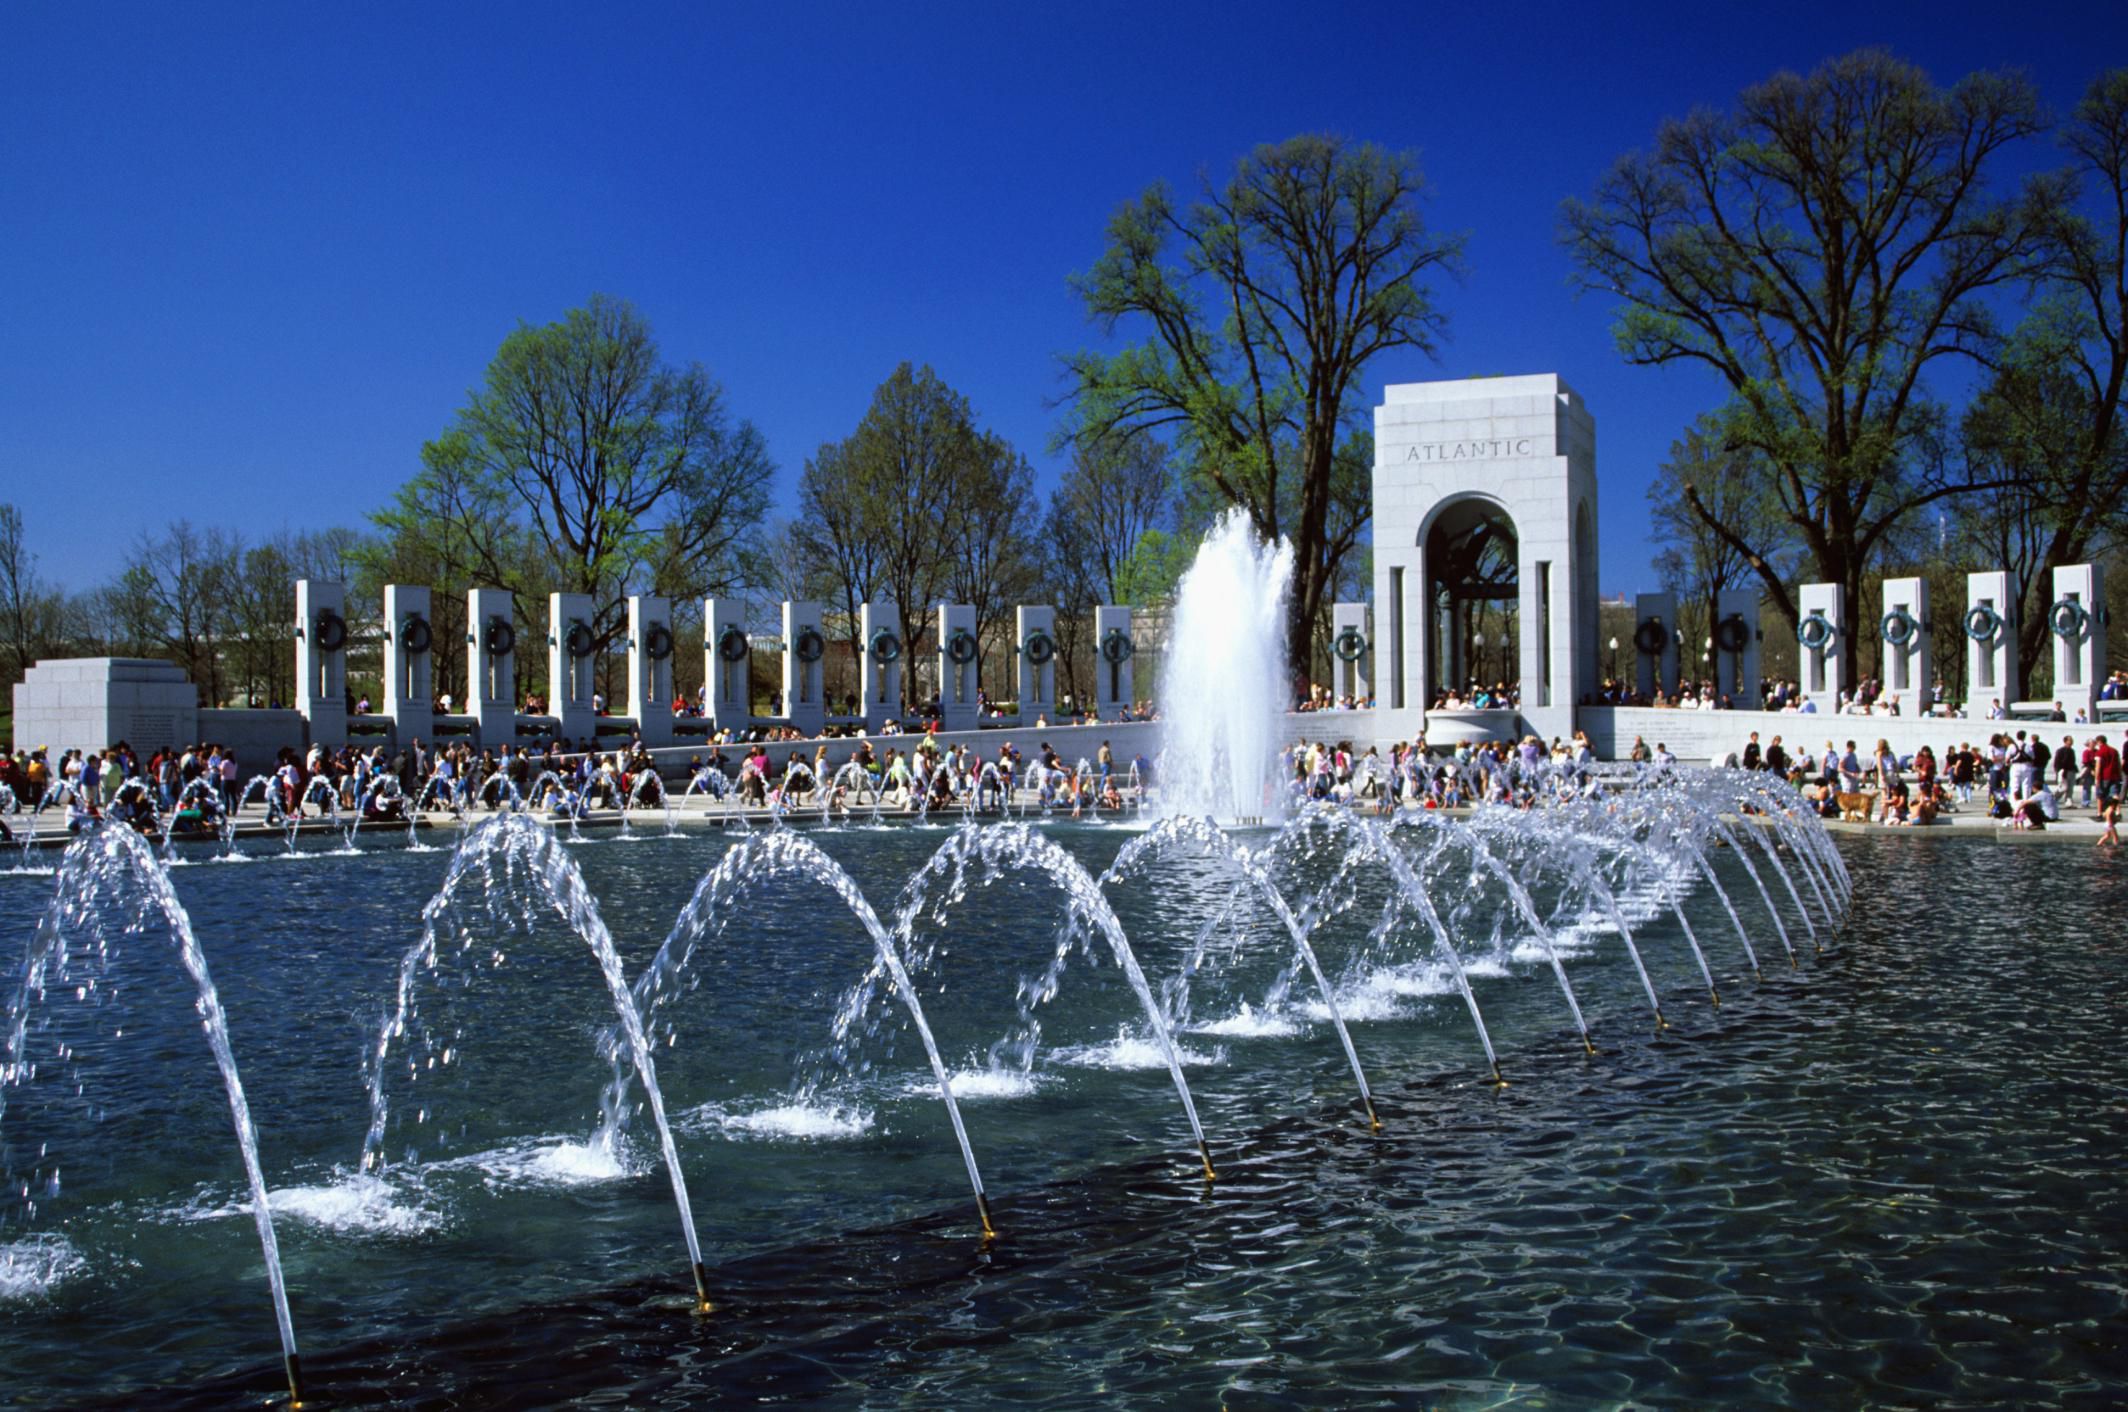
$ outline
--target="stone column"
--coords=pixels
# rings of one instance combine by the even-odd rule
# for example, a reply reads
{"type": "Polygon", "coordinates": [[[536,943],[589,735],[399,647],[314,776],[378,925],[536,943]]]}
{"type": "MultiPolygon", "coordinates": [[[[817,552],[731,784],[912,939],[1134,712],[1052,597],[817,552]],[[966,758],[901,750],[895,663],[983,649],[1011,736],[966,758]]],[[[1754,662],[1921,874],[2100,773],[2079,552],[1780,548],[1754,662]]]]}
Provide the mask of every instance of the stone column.
{"type": "Polygon", "coordinates": [[[2061,704],[2072,722],[2081,707],[2087,720],[2095,720],[2098,692],[2106,680],[2107,660],[2101,572],[2097,563],[2056,567],[2052,573],[2052,595],[2046,624],[2052,641],[2055,685],[2053,700],[2061,704]]]}
{"type": "Polygon", "coordinates": [[[595,608],[591,595],[576,593],[553,593],[549,595],[548,662],[549,692],[548,713],[557,719],[557,732],[574,744],[590,746],[595,740],[597,714],[594,699],[596,691],[595,608]]]}
{"type": "Polygon", "coordinates": [[[1718,696],[1728,694],[1735,709],[1761,709],[1764,703],[1760,694],[1759,641],[1760,594],[1756,588],[1724,589],[1718,595],[1713,633],[1718,696]]]}
{"type": "Polygon", "coordinates": [[[337,748],[347,743],[346,656],[348,629],[344,616],[344,585],[306,579],[296,582],[296,709],[306,719],[310,743],[337,748]]]}
{"type": "Polygon", "coordinates": [[[1845,618],[1843,589],[1836,583],[1801,584],[1798,601],[1800,615],[1798,627],[1799,687],[1804,698],[1815,701],[1820,714],[1838,713],[1841,694],[1852,686],[1853,642],[1854,626],[1845,618]]]}
{"type": "Polygon", "coordinates": [[[1135,699],[1133,667],[1135,640],[1132,631],[1132,610],[1127,606],[1103,605],[1095,609],[1095,646],[1096,710],[1099,721],[1116,721],[1126,719],[1135,699]]]}
{"type": "Polygon", "coordinates": [[[736,600],[705,599],[705,681],[710,696],[706,708],[714,729],[744,730],[752,724],[750,670],[751,648],[745,626],[743,608],[736,600]]]}
{"type": "Polygon", "coordinates": [[[938,646],[941,722],[946,731],[976,729],[981,718],[980,695],[980,646],[977,636],[977,615],[973,605],[941,604],[938,610],[938,646]]]}
{"type": "Polygon", "coordinates": [[[1038,716],[1047,719],[1056,715],[1054,608],[1043,606],[1020,606],[1016,611],[1016,636],[1018,663],[1017,680],[1019,720],[1031,726],[1038,716]]]}
{"type": "Polygon", "coordinates": [[[1373,673],[1373,639],[1368,607],[1365,603],[1337,603],[1332,606],[1331,665],[1331,690],[1334,698],[1350,698],[1356,703],[1369,699],[1373,673]]]}
{"type": "Polygon", "coordinates": [[[1638,593],[1635,606],[1634,648],[1637,660],[1636,687],[1642,697],[1651,701],[1658,691],[1673,692],[1678,684],[1677,602],[1674,592],[1638,593]],[[1643,645],[1644,641],[1654,643],[1652,649],[1643,645]]]}
{"type": "Polygon", "coordinates": [[[468,699],[462,710],[474,719],[477,746],[499,750],[504,743],[516,743],[516,696],[514,666],[516,639],[513,599],[509,590],[477,587],[468,592],[467,623],[468,699]]]}
{"type": "Polygon", "coordinates": [[[431,616],[431,589],[389,583],[384,590],[384,681],[382,709],[392,719],[397,747],[408,750],[417,738],[426,746],[433,745],[434,697],[433,672],[434,631],[431,616]]]}
{"type": "Polygon", "coordinates": [[[876,732],[889,720],[903,719],[903,681],[905,648],[898,611],[892,603],[867,602],[860,608],[860,712],[867,730],[876,732]]]}
{"type": "Polygon", "coordinates": [[[1877,628],[1884,643],[1884,684],[1886,696],[1896,696],[1901,713],[1912,715],[1926,714],[1933,701],[1929,644],[1933,622],[1928,611],[1926,580],[1918,577],[1888,578],[1883,583],[1883,615],[1877,628]]]}
{"type": "Polygon", "coordinates": [[[782,606],[783,655],[781,716],[805,735],[818,735],[825,726],[824,675],[823,659],[827,640],[819,625],[822,618],[819,605],[813,602],[785,601],[782,606]]]}
{"type": "Polygon", "coordinates": [[[1972,719],[1985,719],[1996,705],[2006,709],[2018,699],[2021,689],[2017,642],[2018,605],[2007,572],[1998,571],[1967,574],[1968,608],[1960,626],[1967,643],[1967,678],[1966,713],[1972,719]]]}
{"type": "Polygon", "coordinates": [[[670,600],[659,596],[631,595],[628,600],[629,628],[629,690],[628,710],[646,747],[670,746],[674,738],[673,675],[674,637],[671,628],[670,600]]]}

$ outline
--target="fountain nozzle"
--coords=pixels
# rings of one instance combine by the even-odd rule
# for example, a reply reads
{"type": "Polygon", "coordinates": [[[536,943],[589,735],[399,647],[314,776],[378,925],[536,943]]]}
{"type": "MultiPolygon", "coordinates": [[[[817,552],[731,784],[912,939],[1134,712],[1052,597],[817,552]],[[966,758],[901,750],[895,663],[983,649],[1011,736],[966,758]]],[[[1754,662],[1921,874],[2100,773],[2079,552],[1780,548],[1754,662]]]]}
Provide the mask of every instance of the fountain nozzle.
{"type": "Polygon", "coordinates": [[[1208,1148],[1200,1139],[1199,1150],[1207,1183],[1216,1182],[1216,1175],[1208,1148]]]}
{"type": "Polygon", "coordinates": [[[1503,1089],[1509,1086],[1508,1082],[1504,1079],[1496,1061],[1492,1066],[1492,1086],[1498,1089],[1503,1089]]]}
{"type": "Polygon", "coordinates": [[[284,1355],[284,1365],[289,1391],[289,1401],[288,1406],[292,1409],[298,1409],[304,1406],[304,1396],[299,1355],[291,1351],[284,1355]]]}
{"type": "Polygon", "coordinates": [[[1592,1037],[1584,1030],[1582,1037],[1584,1041],[1585,1049],[1589,1056],[1595,1056],[1598,1052],[1593,1043],[1592,1037]]]}
{"type": "Polygon", "coordinates": [[[696,1314],[707,1315],[715,1311],[707,1292],[707,1275],[706,1268],[699,1260],[692,1265],[697,1298],[696,1314]]]}
{"type": "Polygon", "coordinates": [[[1718,989],[1710,989],[1710,994],[1712,1001],[1712,1008],[1719,1010],[1721,1007],[1721,1000],[1718,989]]]}
{"type": "Polygon", "coordinates": [[[976,1197],[984,1241],[987,1243],[995,1239],[997,1233],[993,1223],[990,1209],[986,1194],[978,1191],[976,1197]]]}
{"type": "Polygon", "coordinates": [[[1371,1097],[1363,1096],[1363,1102],[1371,1132],[1380,1133],[1383,1129],[1383,1125],[1372,1102],[1371,1097]]]}

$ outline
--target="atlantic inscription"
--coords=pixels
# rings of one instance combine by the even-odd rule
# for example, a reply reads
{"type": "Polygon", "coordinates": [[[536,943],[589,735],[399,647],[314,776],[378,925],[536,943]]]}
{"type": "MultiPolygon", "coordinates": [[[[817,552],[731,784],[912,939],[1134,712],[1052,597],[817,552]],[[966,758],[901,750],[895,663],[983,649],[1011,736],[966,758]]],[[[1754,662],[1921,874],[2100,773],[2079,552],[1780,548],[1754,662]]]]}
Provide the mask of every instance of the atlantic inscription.
{"type": "Polygon", "coordinates": [[[1527,457],[1533,455],[1533,437],[1470,440],[1415,444],[1408,447],[1406,462],[1442,462],[1527,457]]]}

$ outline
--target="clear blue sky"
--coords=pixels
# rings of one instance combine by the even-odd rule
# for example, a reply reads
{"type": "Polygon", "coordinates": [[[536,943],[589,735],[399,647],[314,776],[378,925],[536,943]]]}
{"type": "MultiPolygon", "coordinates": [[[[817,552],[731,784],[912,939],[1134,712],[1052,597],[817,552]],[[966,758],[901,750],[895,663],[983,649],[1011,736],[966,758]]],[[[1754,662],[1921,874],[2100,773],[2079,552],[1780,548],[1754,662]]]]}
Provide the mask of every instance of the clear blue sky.
{"type": "Polygon", "coordinates": [[[1260,142],[1323,129],[1419,151],[1434,189],[1431,221],[1470,233],[1468,281],[1441,290],[1454,324],[1441,360],[1384,358],[1374,382],[1556,370],[1585,394],[1599,423],[1603,590],[1649,588],[1646,478],[1684,423],[1720,398],[1701,374],[1626,368],[1611,347],[1606,306],[1570,293],[1554,213],[1669,115],[1728,102],[1749,82],[1868,43],[1885,43],[1946,81],[1980,66],[2023,65],[2061,110],[2103,65],[2128,58],[2121,5],[1522,4],[589,5],[15,5],[0,15],[0,497],[22,506],[48,576],[77,589],[106,579],[126,544],[180,516],[250,532],[360,523],[407,476],[517,321],[548,321],[597,290],[634,300],[672,358],[704,362],[766,435],[788,489],[810,450],[849,431],[897,360],[929,362],[1051,477],[1057,353],[1093,339],[1065,278],[1094,261],[1109,212],[1156,178],[1186,186],[1260,142]]]}

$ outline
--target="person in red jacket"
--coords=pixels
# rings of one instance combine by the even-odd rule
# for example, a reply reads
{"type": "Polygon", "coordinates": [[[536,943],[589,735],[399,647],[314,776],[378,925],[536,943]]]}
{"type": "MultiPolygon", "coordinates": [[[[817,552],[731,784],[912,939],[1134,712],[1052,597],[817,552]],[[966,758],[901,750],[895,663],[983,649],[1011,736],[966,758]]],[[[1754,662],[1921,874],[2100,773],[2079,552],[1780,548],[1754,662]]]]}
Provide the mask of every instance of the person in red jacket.
{"type": "Polygon", "coordinates": [[[2093,770],[2099,805],[2099,819],[2106,826],[2098,842],[2100,846],[2117,846],[2120,842],[2117,831],[2122,789],[2122,761],[2120,753],[2108,741],[2104,734],[2095,738],[2093,750],[2093,770]]]}

